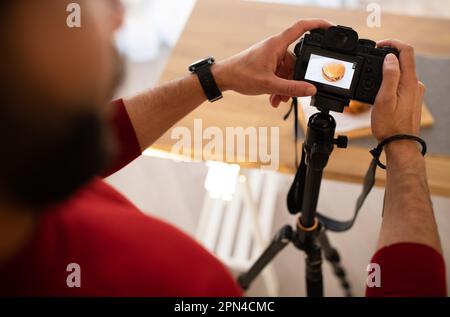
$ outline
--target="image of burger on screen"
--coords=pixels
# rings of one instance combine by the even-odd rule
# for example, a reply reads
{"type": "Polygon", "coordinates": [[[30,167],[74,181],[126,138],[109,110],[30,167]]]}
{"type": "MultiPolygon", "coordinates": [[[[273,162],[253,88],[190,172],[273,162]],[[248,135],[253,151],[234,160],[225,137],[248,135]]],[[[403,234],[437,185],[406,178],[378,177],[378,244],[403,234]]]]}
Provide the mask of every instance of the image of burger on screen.
{"type": "Polygon", "coordinates": [[[356,63],[348,62],[315,54],[311,54],[305,76],[305,79],[312,81],[321,83],[344,89],[349,89],[351,85],[355,70],[356,63]]]}

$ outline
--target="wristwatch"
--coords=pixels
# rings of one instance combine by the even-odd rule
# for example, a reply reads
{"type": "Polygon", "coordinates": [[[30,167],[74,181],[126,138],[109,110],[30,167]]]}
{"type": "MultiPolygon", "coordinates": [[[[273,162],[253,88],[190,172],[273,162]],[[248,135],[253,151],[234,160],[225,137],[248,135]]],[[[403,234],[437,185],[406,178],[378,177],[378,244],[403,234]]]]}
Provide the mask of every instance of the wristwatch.
{"type": "Polygon", "coordinates": [[[214,65],[215,61],[214,57],[208,57],[206,58],[195,62],[189,66],[189,71],[194,74],[197,74],[201,85],[205,94],[210,102],[217,101],[223,97],[221,92],[217,85],[217,84],[211,71],[211,66],[214,65]]]}

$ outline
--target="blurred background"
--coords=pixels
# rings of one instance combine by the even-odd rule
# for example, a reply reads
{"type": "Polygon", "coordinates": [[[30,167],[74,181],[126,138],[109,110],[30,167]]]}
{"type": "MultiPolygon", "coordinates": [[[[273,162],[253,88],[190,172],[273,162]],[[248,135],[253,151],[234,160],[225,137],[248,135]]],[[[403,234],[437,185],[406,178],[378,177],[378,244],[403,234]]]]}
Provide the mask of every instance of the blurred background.
{"type": "MultiPolygon", "coordinates": [[[[164,158],[149,152],[118,173],[110,177],[108,181],[123,193],[143,211],[174,224],[192,236],[196,235],[208,194],[205,188],[205,181],[211,169],[206,163],[196,163],[178,162],[171,159],[164,158]]],[[[157,84],[171,53],[179,38],[195,4],[196,0],[123,0],[127,10],[125,22],[117,37],[118,46],[127,59],[127,78],[116,96],[127,96],[152,87],[157,84]]],[[[357,224],[351,231],[341,234],[330,234],[332,241],[340,251],[356,295],[364,295],[366,272],[366,267],[374,250],[381,219],[381,212],[384,190],[376,187],[368,198],[357,224]]],[[[450,2],[446,0],[380,0],[376,1],[356,0],[260,0],[267,2],[335,8],[360,9],[365,11],[368,3],[378,3],[382,8],[383,12],[437,18],[450,19],[450,2]]],[[[278,295],[287,296],[305,296],[303,254],[297,251],[291,246],[278,256],[274,264],[274,273],[279,285],[278,295]]],[[[360,185],[331,181],[323,181],[319,204],[319,210],[330,210],[336,216],[345,218],[343,211],[351,212],[354,206],[355,200],[361,189],[360,185]]],[[[285,206],[285,197],[293,176],[278,174],[274,199],[274,212],[264,236],[271,236],[278,228],[287,223],[292,223],[295,219],[289,216],[285,206]]],[[[433,195],[433,202],[444,246],[448,255],[450,248],[450,199],[433,195]]],[[[328,264],[324,264],[325,284],[325,296],[343,296],[342,291],[332,274],[328,264]]],[[[248,295],[264,296],[269,295],[266,283],[262,278],[258,278],[248,295]]],[[[214,0],[208,0],[211,4],[211,16],[214,15],[214,0]]],[[[252,171],[257,174],[262,172],[252,171]]]]}

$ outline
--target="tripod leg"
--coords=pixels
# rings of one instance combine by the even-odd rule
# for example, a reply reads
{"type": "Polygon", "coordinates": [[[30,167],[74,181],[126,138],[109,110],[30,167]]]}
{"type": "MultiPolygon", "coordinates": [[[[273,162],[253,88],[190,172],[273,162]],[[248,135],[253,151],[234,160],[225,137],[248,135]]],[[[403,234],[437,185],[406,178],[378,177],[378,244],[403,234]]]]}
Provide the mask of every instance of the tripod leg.
{"type": "Polygon", "coordinates": [[[344,291],[347,298],[352,296],[351,288],[350,284],[347,279],[346,273],[340,262],[340,256],[337,250],[331,245],[325,230],[321,230],[319,237],[319,242],[322,248],[325,257],[328,262],[332,265],[333,271],[336,277],[340,280],[340,284],[344,291]]]}
{"type": "Polygon", "coordinates": [[[306,292],[308,297],[323,297],[323,287],[322,264],[322,253],[320,244],[317,239],[317,237],[320,231],[320,227],[317,227],[318,222],[316,220],[314,228],[303,228],[300,217],[297,222],[297,234],[293,238],[293,245],[306,253],[305,263],[306,271],[306,292]]]}
{"type": "Polygon", "coordinates": [[[306,268],[306,289],[308,297],[323,297],[323,286],[322,263],[322,259],[321,248],[318,246],[313,246],[305,248],[305,251],[307,256],[305,260],[306,268]]]}
{"type": "Polygon", "coordinates": [[[293,234],[292,228],[288,225],[282,228],[276,235],[272,241],[249,270],[238,277],[238,282],[243,290],[247,290],[253,281],[261,272],[272,259],[286,246],[291,242],[293,234]]]}

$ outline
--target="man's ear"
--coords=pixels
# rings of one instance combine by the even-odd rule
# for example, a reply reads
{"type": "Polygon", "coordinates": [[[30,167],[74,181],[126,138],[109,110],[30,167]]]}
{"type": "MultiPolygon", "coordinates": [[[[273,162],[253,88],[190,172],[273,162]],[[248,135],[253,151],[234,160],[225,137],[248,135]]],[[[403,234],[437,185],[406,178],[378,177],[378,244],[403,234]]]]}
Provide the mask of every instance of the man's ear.
{"type": "Polygon", "coordinates": [[[125,15],[125,8],[121,0],[107,0],[111,2],[112,12],[113,26],[114,30],[115,30],[119,29],[122,25],[124,21],[125,15]]]}

